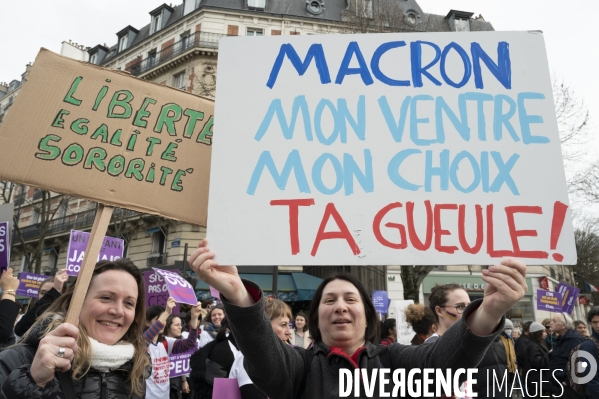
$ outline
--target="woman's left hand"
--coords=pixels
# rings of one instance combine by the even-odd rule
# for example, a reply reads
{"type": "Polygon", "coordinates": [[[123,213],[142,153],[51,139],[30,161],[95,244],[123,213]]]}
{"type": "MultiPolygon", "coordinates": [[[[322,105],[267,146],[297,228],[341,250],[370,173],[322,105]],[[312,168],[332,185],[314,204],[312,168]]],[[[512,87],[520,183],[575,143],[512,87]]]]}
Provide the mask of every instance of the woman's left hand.
{"type": "Polygon", "coordinates": [[[523,298],[528,288],[526,281],[526,265],[519,261],[511,259],[503,259],[501,263],[482,270],[482,279],[486,282],[483,301],[479,308],[467,318],[466,322],[469,328],[477,335],[487,335],[495,331],[501,319],[519,300],[523,298]]]}
{"type": "Polygon", "coordinates": [[[182,392],[186,394],[190,393],[190,390],[189,385],[187,381],[183,381],[182,386],[182,392]]]}
{"type": "Polygon", "coordinates": [[[192,319],[198,319],[202,311],[201,302],[197,302],[197,304],[191,308],[191,313],[192,319]]]}

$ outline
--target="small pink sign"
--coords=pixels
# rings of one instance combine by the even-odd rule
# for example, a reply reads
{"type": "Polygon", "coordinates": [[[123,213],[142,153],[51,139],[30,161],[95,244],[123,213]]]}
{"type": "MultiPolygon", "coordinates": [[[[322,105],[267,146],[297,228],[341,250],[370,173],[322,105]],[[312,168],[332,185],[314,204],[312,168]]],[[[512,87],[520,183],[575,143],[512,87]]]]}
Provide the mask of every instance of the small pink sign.
{"type": "Polygon", "coordinates": [[[217,290],[211,286],[210,287],[210,292],[212,296],[216,298],[220,298],[220,294],[218,290],[217,290]]]}

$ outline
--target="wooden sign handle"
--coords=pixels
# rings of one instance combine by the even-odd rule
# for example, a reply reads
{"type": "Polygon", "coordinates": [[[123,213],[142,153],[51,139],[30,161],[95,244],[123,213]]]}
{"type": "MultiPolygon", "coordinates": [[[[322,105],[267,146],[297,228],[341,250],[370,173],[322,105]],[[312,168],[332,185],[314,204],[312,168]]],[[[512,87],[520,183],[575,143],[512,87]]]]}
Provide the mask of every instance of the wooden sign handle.
{"type": "Polygon", "coordinates": [[[66,318],[66,322],[72,324],[77,325],[82,306],[94,271],[95,265],[103,243],[104,239],[114,208],[110,206],[99,204],[97,210],[94,222],[86,248],[82,264],[76,283],[74,291],[66,318]]]}

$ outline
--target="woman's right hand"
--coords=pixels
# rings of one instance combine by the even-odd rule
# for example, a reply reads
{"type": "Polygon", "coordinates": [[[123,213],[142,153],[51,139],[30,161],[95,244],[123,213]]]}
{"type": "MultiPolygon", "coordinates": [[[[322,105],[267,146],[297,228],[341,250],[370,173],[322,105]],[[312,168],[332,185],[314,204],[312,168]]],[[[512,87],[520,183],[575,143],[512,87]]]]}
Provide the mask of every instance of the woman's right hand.
{"type": "Polygon", "coordinates": [[[55,377],[55,371],[68,371],[71,367],[71,363],[77,350],[77,339],[79,335],[79,329],[74,325],[67,323],[63,323],[54,330],[50,332],[41,340],[30,368],[30,373],[35,383],[42,388],[55,377]],[[64,352],[63,356],[59,356],[59,350],[64,347],[64,352]]]}
{"type": "Polygon", "coordinates": [[[19,286],[20,282],[18,278],[13,275],[13,268],[9,268],[3,272],[0,278],[0,286],[3,292],[9,290],[17,290],[19,286]]]}
{"type": "Polygon", "coordinates": [[[176,305],[176,302],[174,298],[173,297],[169,297],[166,304],[165,308],[165,312],[167,315],[167,317],[171,315],[176,305]]]}
{"type": "Polygon", "coordinates": [[[67,270],[66,268],[58,271],[55,276],[53,286],[55,290],[62,294],[62,292],[64,285],[67,281],[69,277],[67,274],[67,270]]]}
{"type": "Polygon", "coordinates": [[[215,253],[210,251],[207,245],[207,239],[204,239],[198,244],[198,248],[189,256],[188,261],[195,273],[205,282],[216,289],[231,303],[236,305],[245,307],[253,305],[255,302],[245,287],[239,276],[235,266],[219,266],[217,262],[213,260],[215,253]]]}

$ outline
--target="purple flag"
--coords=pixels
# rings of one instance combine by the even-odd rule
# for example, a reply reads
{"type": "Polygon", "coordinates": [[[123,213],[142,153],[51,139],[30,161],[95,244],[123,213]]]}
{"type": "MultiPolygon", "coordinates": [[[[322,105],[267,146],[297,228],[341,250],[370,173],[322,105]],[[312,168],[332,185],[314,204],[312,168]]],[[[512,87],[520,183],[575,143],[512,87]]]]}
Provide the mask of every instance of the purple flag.
{"type": "Polygon", "coordinates": [[[8,221],[4,222],[0,222],[0,274],[9,267],[10,260],[10,247],[9,238],[10,234],[9,229],[9,222],[8,221]]]}
{"type": "Polygon", "coordinates": [[[189,362],[192,354],[199,349],[199,344],[196,340],[196,346],[188,351],[183,353],[176,354],[172,354],[169,356],[170,366],[170,373],[169,378],[172,378],[191,373],[190,372],[190,366],[189,362]]]}
{"type": "MultiPolygon", "coordinates": [[[[71,276],[77,276],[80,270],[90,235],[90,233],[75,230],[71,230],[71,234],[69,243],[67,261],[67,274],[71,276]]],[[[101,248],[97,261],[104,260],[116,260],[123,257],[124,245],[124,240],[112,237],[104,237],[104,241],[101,248]]]]}
{"type": "Polygon", "coordinates": [[[560,282],[556,288],[556,292],[562,294],[562,303],[561,301],[562,312],[569,314],[571,314],[577,302],[578,296],[580,292],[578,288],[571,286],[562,282],[560,282]]]}
{"type": "MultiPolygon", "coordinates": [[[[161,275],[153,271],[144,272],[144,279],[146,294],[146,308],[157,305],[165,307],[169,296],[168,286],[161,275]]],[[[173,314],[179,314],[180,310],[180,306],[178,302],[173,310],[173,314]]]]}
{"type": "Polygon", "coordinates": [[[387,314],[388,309],[389,305],[388,298],[388,293],[385,291],[373,291],[372,298],[373,303],[376,311],[381,314],[387,314]]]}
{"type": "Polygon", "coordinates": [[[212,399],[218,398],[237,399],[241,399],[241,395],[238,380],[230,378],[215,378],[214,381],[212,399]]]}
{"type": "Polygon", "coordinates": [[[562,296],[560,293],[556,292],[539,289],[537,289],[537,310],[543,310],[553,312],[561,312],[562,310],[561,306],[562,300],[562,296]]]}
{"type": "Polygon", "coordinates": [[[155,271],[163,277],[167,285],[170,296],[174,298],[177,303],[183,303],[192,305],[196,305],[198,301],[196,297],[194,287],[176,272],[153,268],[154,272],[155,271]]]}
{"type": "Polygon", "coordinates": [[[26,296],[34,298],[38,298],[39,293],[39,289],[43,281],[49,278],[49,276],[30,273],[22,272],[19,277],[20,281],[19,287],[17,288],[16,293],[18,295],[26,296]]]}

